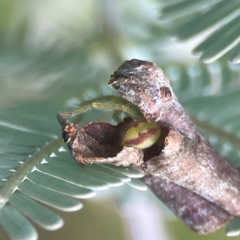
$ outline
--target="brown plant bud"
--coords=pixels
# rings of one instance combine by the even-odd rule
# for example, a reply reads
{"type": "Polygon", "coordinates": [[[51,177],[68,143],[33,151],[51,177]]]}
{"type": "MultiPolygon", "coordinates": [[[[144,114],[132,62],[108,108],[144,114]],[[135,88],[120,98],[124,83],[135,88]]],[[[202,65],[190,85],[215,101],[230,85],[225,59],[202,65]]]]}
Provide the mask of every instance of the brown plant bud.
{"type": "Polygon", "coordinates": [[[87,164],[95,162],[102,163],[108,163],[116,165],[131,166],[144,172],[145,176],[143,180],[156,195],[161,200],[172,210],[174,214],[185,222],[190,228],[199,233],[205,234],[215,230],[236,216],[240,216],[240,174],[237,168],[233,166],[224,158],[218,154],[193,123],[177,99],[171,87],[168,79],[161,69],[153,63],[134,59],[124,62],[112,76],[109,85],[117,90],[121,96],[138,107],[145,118],[143,121],[135,121],[131,118],[127,118],[121,123],[115,126],[106,123],[96,122],[90,123],[85,126],[74,124],[64,119],[60,113],[57,117],[63,132],[63,137],[69,148],[74,159],[80,163],[87,164]],[[141,122],[150,122],[143,127],[139,127],[141,122]],[[151,142],[143,143],[147,139],[151,142]]]}

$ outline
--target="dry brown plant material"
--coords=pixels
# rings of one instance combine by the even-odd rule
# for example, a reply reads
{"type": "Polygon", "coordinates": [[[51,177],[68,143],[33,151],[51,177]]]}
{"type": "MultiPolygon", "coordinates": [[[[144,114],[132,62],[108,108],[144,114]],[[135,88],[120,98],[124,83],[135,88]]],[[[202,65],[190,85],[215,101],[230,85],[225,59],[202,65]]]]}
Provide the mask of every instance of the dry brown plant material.
{"type": "Polygon", "coordinates": [[[240,216],[240,175],[238,169],[233,166],[214,149],[190,119],[177,99],[171,87],[168,79],[161,69],[154,63],[134,59],[129,61],[125,61],[111,77],[109,85],[117,90],[122,97],[138,107],[143,115],[145,121],[157,123],[161,130],[160,139],[151,147],[144,149],[140,149],[132,147],[121,146],[123,135],[135,120],[129,117],[115,127],[107,123],[95,122],[82,126],[70,122],[58,113],[58,119],[63,131],[63,137],[74,159],[82,164],[99,163],[106,163],[131,167],[143,171],[145,175],[142,180],[156,195],[162,201],[170,208],[175,215],[181,219],[192,229],[202,235],[216,230],[235,216],[240,216]]]}

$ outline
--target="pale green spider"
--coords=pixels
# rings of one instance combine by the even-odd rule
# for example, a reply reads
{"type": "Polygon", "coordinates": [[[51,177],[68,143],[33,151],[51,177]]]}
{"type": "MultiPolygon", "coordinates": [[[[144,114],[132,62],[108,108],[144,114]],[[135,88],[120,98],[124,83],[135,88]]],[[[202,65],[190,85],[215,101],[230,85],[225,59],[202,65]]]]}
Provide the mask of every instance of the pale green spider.
{"type": "MultiPolygon", "coordinates": [[[[147,122],[140,111],[136,106],[124,99],[119,97],[113,96],[104,96],[99,98],[87,101],[82,103],[80,108],[72,111],[60,112],[61,116],[66,117],[66,116],[71,117],[81,114],[91,109],[100,109],[118,111],[124,112],[131,117],[136,120],[131,124],[124,134],[122,140],[122,146],[134,147],[136,148],[143,149],[147,148],[151,146],[157,142],[160,136],[161,130],[160,132],[160,127],[157,123],[151,122],[147,122]]],[[[114,116],[115,120],[118,121],[114,116]]]]}

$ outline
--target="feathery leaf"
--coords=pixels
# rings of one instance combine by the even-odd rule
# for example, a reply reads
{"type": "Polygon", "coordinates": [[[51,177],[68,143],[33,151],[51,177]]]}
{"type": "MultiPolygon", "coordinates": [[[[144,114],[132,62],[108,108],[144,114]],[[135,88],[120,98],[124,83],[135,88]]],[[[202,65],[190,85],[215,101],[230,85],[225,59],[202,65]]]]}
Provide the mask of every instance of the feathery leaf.
{"type": "Polygon", "coordinates": [[[172,22],[167,24],[168,28],[170,28],[171,35],[175,36],[182,41],[190,38],[207,30],[210,32],[204,41],[196,47],[193,51],[194,54],[199,54],[201,60],[205,63],[210,63],[220,58],[231,51],[229,58],[234,63],[239,63],[239,46],[240,40],[239,29],[240,31],[239,22],[240,1],[198,1],[182,0],[174,4],[165,5],[162,10],[162,19],[172,22]]]}

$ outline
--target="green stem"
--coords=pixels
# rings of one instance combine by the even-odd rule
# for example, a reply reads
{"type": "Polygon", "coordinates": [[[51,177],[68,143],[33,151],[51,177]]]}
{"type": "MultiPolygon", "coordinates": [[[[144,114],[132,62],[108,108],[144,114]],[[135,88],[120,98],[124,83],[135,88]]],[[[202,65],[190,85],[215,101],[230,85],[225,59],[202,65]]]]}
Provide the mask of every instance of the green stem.
{"type": "Polygon", "coordinates": [[[46,146],[44,147],[33,155],[20,166],[10,177],[0,190],[0,209],[4,207],[12,193],[14,193],[17,189],[19,184],[24,181],[26,177],[34,168],[37,164],[41,163],[41,161],[45,158],[43,157],[47,157],[52,153],[58,149],[63,145],[63,141],[59,136],[59,138],[55,140],[46,146]]]}

